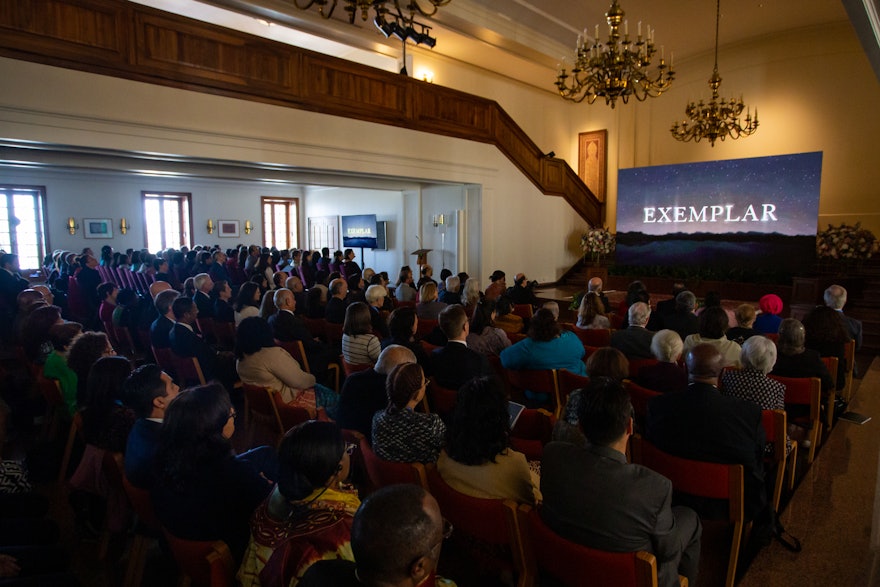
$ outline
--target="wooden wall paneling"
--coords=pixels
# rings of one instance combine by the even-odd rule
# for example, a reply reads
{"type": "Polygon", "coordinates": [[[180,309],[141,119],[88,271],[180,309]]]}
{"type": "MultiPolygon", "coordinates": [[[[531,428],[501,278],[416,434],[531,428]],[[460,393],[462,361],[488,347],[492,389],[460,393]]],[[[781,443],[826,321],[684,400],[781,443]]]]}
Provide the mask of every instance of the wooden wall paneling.
{"type": "Polygon", "coordinates": [[[500,107],[493,101],[416,80],[410,80],[414,95],[414,112],[416,128],[419,130],[458,137],[480,142],[493,142],[493,112],[500,107]]]}

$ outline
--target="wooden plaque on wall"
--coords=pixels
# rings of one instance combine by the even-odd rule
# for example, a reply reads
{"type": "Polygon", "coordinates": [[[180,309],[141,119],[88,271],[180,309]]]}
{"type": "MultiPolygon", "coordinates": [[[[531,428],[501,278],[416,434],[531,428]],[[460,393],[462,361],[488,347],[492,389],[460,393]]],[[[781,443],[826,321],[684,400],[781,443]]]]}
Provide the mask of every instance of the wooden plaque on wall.
{"type": "Polygon", "coordinates": [[[607,149],[607,129],[602,130],[579,133],[578,170],[579,176],[601,202],[605,202],[606,192],[606,181],[607,165],[606,161],[607,149]]]}

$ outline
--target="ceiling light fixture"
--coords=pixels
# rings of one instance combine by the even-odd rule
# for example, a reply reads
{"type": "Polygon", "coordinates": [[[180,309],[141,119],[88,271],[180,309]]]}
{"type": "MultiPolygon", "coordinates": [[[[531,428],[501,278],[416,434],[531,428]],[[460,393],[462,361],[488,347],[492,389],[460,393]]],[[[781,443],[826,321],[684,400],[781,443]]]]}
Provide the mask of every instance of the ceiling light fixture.
{"type": "Polygon", "coordinates": [[[722,80],[718,72],[718,53],[720,13],[720,0],[716,0],[715,60],[713,73],[708,82],[712,92],[712,99],[706,105],[701,99],[698,103],[690,102],[686,108],[686,114],[689,119],[680,123],[674,122],[670,131],[675,139],[684,142],[691,141],[698,142],[705,137],[714,148],[714,142],[719,139],[723,142],[728,136],[733,140],[753,134],[759,126],[757,108],[753,118],[748,110],[744,121],[745,125],[741,126],[739,118],[745,106],[741,98],[727,100],[718,98],[718,89],[722,80]]]}
{"type": "Polygon", "coordinates": [[[560,94],[564,99],[576,102],[586,101],[591,104],[599,97],[603,97],[608,105],[614,108],[618,97],[626,104],[631,96],[640,101],[660,95],[669,88],[674,78],[671,53],[670,64],[666,65],[663,45],[656,72],[648,72],[652,58],[656,53],[653,29],[648,25],[646,37],[642,36],[642,24],[639,20],[636,41],[631,40],[628,31],[628,22],[623,19],[625,13],[620,7],[618,0],[614,0],[605,16],[609,29],[608,41],[604,45],[600,39],[600,26],[596,25],[594,39],[590,39],[585,28],[583,35],[578,35],[574,64],[569,74],[563,61],[555,83],[560,94]],[[619,31],[623,24],[623,34],[619,31]]]}

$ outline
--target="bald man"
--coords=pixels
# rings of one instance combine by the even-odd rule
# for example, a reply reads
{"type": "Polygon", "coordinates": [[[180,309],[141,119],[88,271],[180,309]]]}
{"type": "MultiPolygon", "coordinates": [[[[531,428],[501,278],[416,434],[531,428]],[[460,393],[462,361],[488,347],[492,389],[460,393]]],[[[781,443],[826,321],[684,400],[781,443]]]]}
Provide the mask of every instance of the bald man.
{"type": "Polygon", "coordinates": [[[610,303],[607,297],[603,292],[603,282],[601,278],[597,277],[593,277],[588,282],[588,287],[587,292],[596,292],[603,304],[606,315],[611,311],[610,303]]]}
{"type": "MultiPolygon", "coordinates": [[[[687,357],[689,384],[685,391],[664,394],[651,399],[648,404],[647,423],[647,437],[656,447],[670,454],[699,461],[742,464],[744,469],[745,509],[746,520],[755,520],[767,505],[763,463],[765,439],[762,423],[762,410],[757,404],[721,394],[718,389],[718,380],[724,364],[722,354],[712,344],[702,343],[692,348],[687,357]]],[[[715,512],[707,503],[689,503],[702,514],[715,512]]]]}

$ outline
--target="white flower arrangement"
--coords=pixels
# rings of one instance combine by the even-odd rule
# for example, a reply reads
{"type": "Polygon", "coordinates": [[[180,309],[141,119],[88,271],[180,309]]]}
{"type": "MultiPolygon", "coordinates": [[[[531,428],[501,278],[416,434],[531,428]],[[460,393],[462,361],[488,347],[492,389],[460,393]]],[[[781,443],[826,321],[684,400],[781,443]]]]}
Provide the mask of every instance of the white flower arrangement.
{"type": "Polygon", "coordinates": [[[880,250],[880,243],[871,231],[861,228],[860,223],[856,223],[853,227],[845,224],[835,227],[829,224],[827,229],[819,232],[816,241],[816,253],[818,258],[835,259],[853,259],[860,260],[869,259],[880,250]]]}
{"type": "Polygon", "coordinates": [[[616,242],[616,237],[606,228],[590,228],[581,236],[581,246],[585,259],[588,253],[594,262],[598,262],[606,255],[610,254],[615,250],[616,242]]]}

